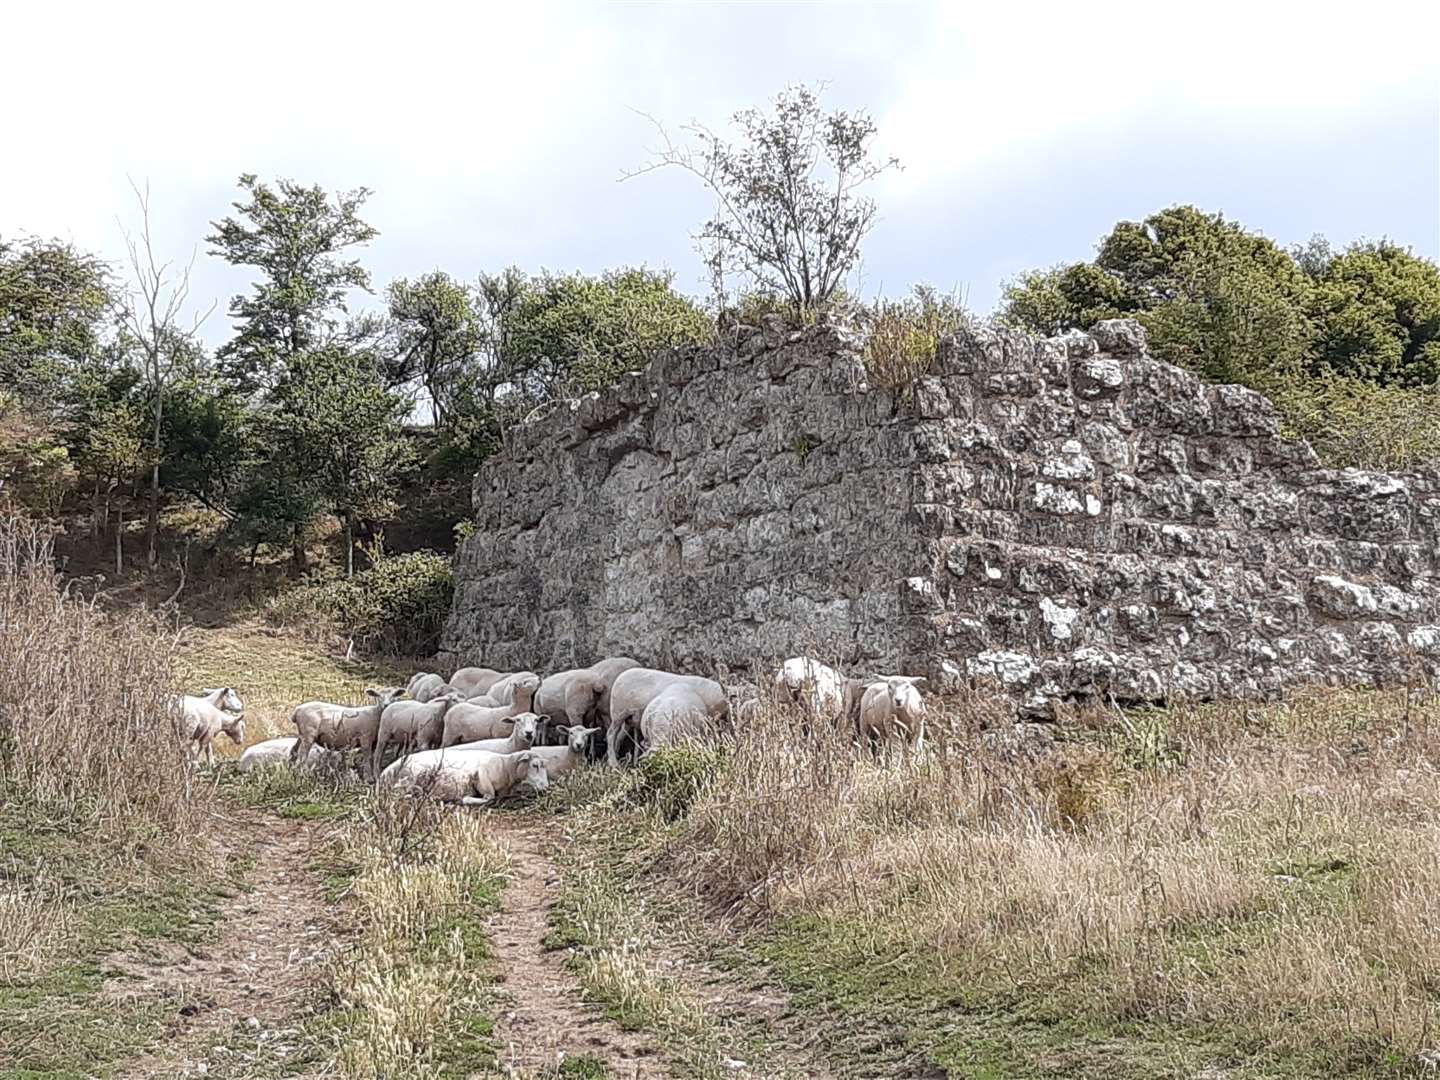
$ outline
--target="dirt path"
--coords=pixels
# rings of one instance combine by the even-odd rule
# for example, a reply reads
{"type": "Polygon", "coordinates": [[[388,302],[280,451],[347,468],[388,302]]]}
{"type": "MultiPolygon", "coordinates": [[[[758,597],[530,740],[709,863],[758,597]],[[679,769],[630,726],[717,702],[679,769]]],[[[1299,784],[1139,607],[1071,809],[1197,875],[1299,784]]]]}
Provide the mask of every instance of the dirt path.
{"type": "Polygon", "coordinates": [[[496,1023],[500,1062],[515,1077],[554,1077],[561,1059],[587,1056],[600,1060],[615,1080],[647,1080],[671,1075],[657,1049],[642,1035],[625,1031],[594,1007],[583,1002],[578,981],[565,967],[563,953],[546,950],[542,943],[550,929],[549,913],[558,894],[560,873],[551,856],[552,844],[542,826],[507,815],[492,815],[493,829],[511,851],[513,877],[503,892],[501,908],[487,925],[493,949],[503,968],[503,1003],[496,1023]]]}
{"type": "Polygon", "coordinates": [[[104,995],[112,1001],[135,1000],[164,1004],[170,1016],[164,1036],[153,1046],[120,1067],[119,1077],[247,1076],[258,1059],[283,1059],[299,1049],[298,1023],[322,1002],[325,963],[337,943],[332,909],[310,864],[310,848],[315,835],[312,824],[237,810],[231,819],[255,863],[247,878],[249,889],[225,901],[208,940],[194,945],[152,940],[107,957],[104,995]]]}

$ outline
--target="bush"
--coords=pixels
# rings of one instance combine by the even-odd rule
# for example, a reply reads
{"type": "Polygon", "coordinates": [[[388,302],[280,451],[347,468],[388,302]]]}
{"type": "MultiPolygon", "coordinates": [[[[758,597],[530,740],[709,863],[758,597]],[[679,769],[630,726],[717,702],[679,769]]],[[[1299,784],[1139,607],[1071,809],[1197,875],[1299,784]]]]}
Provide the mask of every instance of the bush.
{"type": "Polygon", "coordinates": [[[878,386],[898,389],[907,387],[927,371],[935,357],[940,340],[965,325],[969,317],[959,299],[953,294],[941,294],[931,286],[915,286],[911,296],[897,301],[881,299],[864,311],[863,318],[868,334],[864,360],[871,382],[878,386]]]}
{"type": "Polygon", "coordinates": [[[631,792],[633,800],[639,804],[654,806],[666,820],[673,821],[684,817],[698,798],[706,791],[725,766],[725,748],[720,746],[678,745],[653,751],[640,759],[637,778],[631,792]]]}
{"type": "Polygon", "coordinates": [[[272,603],[270,614],[277,622],[288,623],[319,619],[366,648],[399,655],[429,655],[438,648],[439,635],[449,611],[453,590],[453,571],[448,557],[430,552],[416,552],[382,558],[374,566],[356,573],[352,578],[305,585],[272,603]]]}

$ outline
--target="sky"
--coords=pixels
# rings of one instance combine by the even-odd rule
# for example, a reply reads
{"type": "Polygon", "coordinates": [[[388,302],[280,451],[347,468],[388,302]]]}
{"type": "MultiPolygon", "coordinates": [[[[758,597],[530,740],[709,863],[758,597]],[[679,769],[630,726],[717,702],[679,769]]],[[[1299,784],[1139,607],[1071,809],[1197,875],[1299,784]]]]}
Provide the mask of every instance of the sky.
{"type": "Polygon", "coordinates": [[[1028,269],[1087,258],[1114,223],[1183,202],[1226,214],[1288,246],[1322,232],[1336,244],[1386,237],[1435,260],[1440,247],[1440,4],[1426,3],[1074,3],[468,3],[140,3],[13,4],[7,11],[0,91],[10,105],[0,137],[0,236],[58,237],[118,260],[138,216],[131,181],[149,185],[156,248],[182,262],[195,255],[192,295],[200,308],[219,302],[202,333],[214,345],[230,334],[224,303],[251,279],[205,251],[210,222],[229,212],[240,173],[373,191],[363,215],[381,234],[359,253],[379,292],[388,281],[441,268],[462,279],[507,265],[592,272],[635,263],[674,270],[679,289],[702,295],[705,277],[690,237],[714,204],[693,177],[673,169],[621,180],[651,159],[658,142],[651,116],[673,130],[694,119],[719,129],[736,110],[765,103],[788,82],[825,83],[827,106],[868,110],[878,125],[876,150],[903,163],[869,189],[880,210],[855,287],[896,296],[918,281],[961,292],[975,311],[992,310],[1004,281],[1028,269]]]}

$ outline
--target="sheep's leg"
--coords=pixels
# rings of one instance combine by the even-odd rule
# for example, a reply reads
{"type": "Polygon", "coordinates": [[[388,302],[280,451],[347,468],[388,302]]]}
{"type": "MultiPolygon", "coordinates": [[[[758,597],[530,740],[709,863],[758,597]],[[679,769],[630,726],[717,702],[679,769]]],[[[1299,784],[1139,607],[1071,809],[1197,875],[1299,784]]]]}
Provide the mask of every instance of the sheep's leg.
{"type": "Polygon", "coordinates": [[[295,767],[298,763],[307,760],[310,749],[314,742],[313,738],[302,733],[297,739],[290,752],[289,759],[291,766],[295,767]]]}
{"type": "Polygon", "coordinates": [[[389,732],[382,726],[377,735],[370,761],[370,779],[371,783],[377,783],[381,772],[384,751],[389,739],[389,732]]]}
{"type": "Polygon", "coordinates": [[[494,801],[493,797],[483,797],[465,796],[460,801],[463,806],[470,807],[484,807],[489,805],[494,801]]]}
{"type": "Polygon", "coordinates": [[[625,725],[623,719],[612,717],[610,725],[606,733],[608,766],[612,768],[619,768],[618,752],[620,739],[625,725]]]}

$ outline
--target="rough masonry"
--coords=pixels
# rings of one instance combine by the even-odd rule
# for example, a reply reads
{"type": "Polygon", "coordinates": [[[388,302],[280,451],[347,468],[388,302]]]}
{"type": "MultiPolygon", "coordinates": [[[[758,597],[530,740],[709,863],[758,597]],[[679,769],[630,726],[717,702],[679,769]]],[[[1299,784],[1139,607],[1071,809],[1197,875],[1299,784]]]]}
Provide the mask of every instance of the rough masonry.
{"type": "Polygon", "coordinates": [[[1035,714],[1056,698],[1099,695],[1124,702],[1262,695],[1302,682],[1394,684],[1435,675],[1440,664],[1440,489],[1434,476],[1320,469],[1308,444],[1282,438],[1272,403],[1246,388],[1205,384],[1176,367],[1150,359],[1139,324],[1119,320],[1050,340],[981,327],[944,340],[929,373],[903,392],[870,387],[857,334],[837,323],[788,333],[779,322],[728,328],[724,344],[673,351],[616,384],[517,428],[474,480],[476,534],[461,546],[445,659],[549,671],[623,653],[660,666],[705,673],[808,652],[858,675],[877,670],[924,673],[937,682],[998,678],[1035,714]]]}

